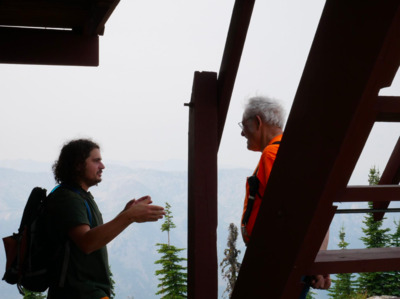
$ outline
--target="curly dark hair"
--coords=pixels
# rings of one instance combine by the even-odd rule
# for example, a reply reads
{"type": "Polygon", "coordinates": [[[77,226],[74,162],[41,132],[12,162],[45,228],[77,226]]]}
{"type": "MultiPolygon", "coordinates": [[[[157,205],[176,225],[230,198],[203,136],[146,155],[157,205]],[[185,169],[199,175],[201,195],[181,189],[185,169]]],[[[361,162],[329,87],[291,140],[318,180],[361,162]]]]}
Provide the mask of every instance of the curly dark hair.
{"type": "Polygon", "coordinates": [[[84,171],[85,161],[90,155],[90,152],[94,149],[100,149],[99,145],[89,139],[78,139],[76,140],[72,140],[65,144],[61,150],[59,158],[53,165],[52,167],[54,178],[57,183],[66,183],[74,185],[78,184],[80,178],[84,171]]]}

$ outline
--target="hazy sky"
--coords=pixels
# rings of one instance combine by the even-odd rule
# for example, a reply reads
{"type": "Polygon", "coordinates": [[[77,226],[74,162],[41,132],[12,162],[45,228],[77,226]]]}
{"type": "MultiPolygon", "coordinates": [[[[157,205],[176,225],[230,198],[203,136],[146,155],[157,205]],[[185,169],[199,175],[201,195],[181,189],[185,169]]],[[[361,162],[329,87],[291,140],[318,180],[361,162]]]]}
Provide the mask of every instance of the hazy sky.
{"type": "MultiPolygon", "coordinates": [[[[188,129],[188,108],[183,105],[190,100],[194,71],[219,71],[234,0],[174,0],[126,1],[122,0],[107,23],[104,36],[100,37],[100,67],[67,67],[55,66],[1,65],[1,91],[2,115],[0,119],[0,135],[2,142],[0,149],[0,160],[13,159],[29,159],[41,161],[55,161],[62,144],[67,140],[79,137],[90,137],[101,144],[104,162],[111,161],[187,159],[188,129]]],[[[240,130],[237,124],[241,119],[245,98],[258,94],[268,95],[282,100],[289,113],[324,4],[322,0],[287,0],[273,1],[261,0],[256,2],[232,98],[219,154],[219,164],[251,168],[255,167],[260,154],[247,151],[245,139],[240,136],[240,130]]],[[[400,133],[400,124],[380,124],[374,128],[358,166],[359,174],[353,179],[354,183],[366,183],[368,169],[374,164],[383,170],[400,133]]],[[[385,94],[400,95],[400,75],[385,94]]]]}

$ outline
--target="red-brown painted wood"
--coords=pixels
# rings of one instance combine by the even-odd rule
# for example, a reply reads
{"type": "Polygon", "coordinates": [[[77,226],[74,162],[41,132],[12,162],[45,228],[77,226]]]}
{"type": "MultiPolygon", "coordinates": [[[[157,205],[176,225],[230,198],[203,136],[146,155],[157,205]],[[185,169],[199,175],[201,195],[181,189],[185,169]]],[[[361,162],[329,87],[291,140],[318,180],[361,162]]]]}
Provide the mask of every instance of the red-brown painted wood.
{"type": "Polygon", "coordinates": [[[217,248],[217,174],[218,130],[217,77],[216,73],[208,72],[195,72],[191,100],[189,107],[189,157],[188,180],[188,299],[218,298],[218,271],[217,248]]]}

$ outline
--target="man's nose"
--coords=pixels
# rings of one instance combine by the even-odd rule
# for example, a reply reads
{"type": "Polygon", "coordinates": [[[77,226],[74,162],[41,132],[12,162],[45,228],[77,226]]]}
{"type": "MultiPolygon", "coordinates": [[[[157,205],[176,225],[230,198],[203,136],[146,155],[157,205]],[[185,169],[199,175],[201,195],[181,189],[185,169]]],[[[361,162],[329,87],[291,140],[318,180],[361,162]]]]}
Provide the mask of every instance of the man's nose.
{"type": "Polygon", "coordinates": [[[244,136],[244,131],[242,129],[241,133],[241,137],[242,135],[244,138],[245,134],[244,136]]]}

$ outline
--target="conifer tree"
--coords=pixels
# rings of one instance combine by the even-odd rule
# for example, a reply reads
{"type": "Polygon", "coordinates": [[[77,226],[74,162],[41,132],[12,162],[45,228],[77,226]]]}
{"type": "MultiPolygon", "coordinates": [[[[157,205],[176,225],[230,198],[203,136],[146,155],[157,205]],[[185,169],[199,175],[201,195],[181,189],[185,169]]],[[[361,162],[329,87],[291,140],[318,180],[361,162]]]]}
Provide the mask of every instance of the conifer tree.
{"type": "Polygon", "coordinates": [[[111,287],[111,291],[110,289],[111,294],[110,295],[110,299],[114,299],[115,298],[115,294],[114,290],[115,282],[113,278],[113,273],[111,271],[111,267],[109,266],[110,277],[111,287]]]}
{"type": "Polygon", "coordinates": [[[310,289],[306,296],[306,299],[316,299],[315,295],[316,296],[317,294],[310,288],[310,289]]]}
{"type": "MultiPolygon", "coordinates": [[[[332,279],[333,285],[328,291],[330,297],[337,299],[344,299],[351,298],[354,294],[355,290],[354,285],[355,282],[353,281],[354,275],[351,273],[340,273],[336,275],[336,279],[332,279]]],[[[339,232],[339,237],[340,241],[338,245],[339,249],[346,249],[349,244],[345,240],[345,232],[343,224],[339,232]]]]}
{"type": "Polygon", "coordinates": [[[33,292],[28,290],[24,288],[23,287],[24,296],[23,294],[23,299],[45,299],[46,297],[47,296],[40,292],[33,292]]]}
{"type": "Polygon", "coordinates": [[[155,294],[163,296],[160,298],[176,299],[187,298],[187,273],[186,271],[187,267],[182,266],[180,263],[187,260],[186,258],[178,257],[178,253],[185,249],[179,249],[170,244],[170,231],[177,226],[172,221],[173,217],[169,203],[166,203],[165,213],[166,213],[164,222],[161,227],[162,232],[167,232],[168,236],[168,243],[159,243],[155,244],[160,248],[156,251],[162,255],[160,260],[156,260],[155,264],[160,264],[163,269],[155,271],[155,274],[161,276],[159,279],[160,283],[158,285],[159,291],[155,294]]]}
{"type": "Polygon", "coordinates": [[[240,269],[241,263],[238,262],[238,257],[241,251],[236,249],[236,242],[238,234],[238,229],[234,223],[229,224],[229,232],[227,246],[229,247],[225,249],[224,252],[225,257],[220,264],[222,274],[223,278],[227,280],[227,286],[223,295],[228,294],[228,298],[230,298],[232,294],[237,277],[240,269]]]}
{"type": "MultiPolygon", "coordinates": [[[[400,298],[400,271],[390,271],[392,272],[388,272],[387,283],[388,286],[389,284],[388,290],[392,296],[399,296],[400,298]]],[[[393,247],[400,247],[400,223],[395,221],[394,220],[395,227],[396,225],[396,230],[394,234],[390,234],[390,246],[393,247]]]]}
{"type": "MultiPolygon", "coordinates": [[[[391,229],[382,229],[383,219],[379,221],[375,221],[372,213],[368,213],[365,217],[364,223],[366,227],[362,229],[362,230],[366,236],[361,238],[367,248],[379,248],[388,246],[390,243],[390,237],[388,233],[391,229]]],[[[368,296],[379,295],[391,295],[391,287],[388,283],[388,279],[391,274],[387,272],[373,272],[371,273],[361,273],[358,280],[360,291],[367,291],[368,296]]],[[[369,185],[377,185],[381,177],[379,171],[374,167],[370,169],[369,178],[369,185]]],[[[369,201],[368,206],[373,209],[373,203],[369,201]]]]}

